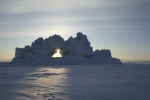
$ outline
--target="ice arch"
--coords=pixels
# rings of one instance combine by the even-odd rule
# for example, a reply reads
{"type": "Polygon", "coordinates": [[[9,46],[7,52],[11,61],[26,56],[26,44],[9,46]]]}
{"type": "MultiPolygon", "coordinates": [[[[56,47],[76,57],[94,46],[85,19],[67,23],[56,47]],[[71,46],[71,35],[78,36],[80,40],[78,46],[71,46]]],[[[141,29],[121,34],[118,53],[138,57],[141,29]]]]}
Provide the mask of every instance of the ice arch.
{"type": "Polygon", "coordinates": [[[108,64],[113,63],[117,64],[122,62],[118,59],[114,58],[112,58],[110,50],[99,50],[93,51],[93,49],[90,44],[89,40],[88,40],[86,35],[84,35],[80,32],[78,32],[76,37],[71,37],[67,40],[65,41],[61,36],[57,35],[56,34],[45,39],[41,38],[39,38],[33,42],[32,42],[31,46],[26,46],[23,48],[16,48],[15,55],[15,56],[12,61],[14,63],[21,63],[46,64],[99,64],[104,63],[108,64]],[[60,53],[63,57],[56,59],[55,60],[52,56],[56,53],[55,49],[59,48],[61,49],[60,53]]]}

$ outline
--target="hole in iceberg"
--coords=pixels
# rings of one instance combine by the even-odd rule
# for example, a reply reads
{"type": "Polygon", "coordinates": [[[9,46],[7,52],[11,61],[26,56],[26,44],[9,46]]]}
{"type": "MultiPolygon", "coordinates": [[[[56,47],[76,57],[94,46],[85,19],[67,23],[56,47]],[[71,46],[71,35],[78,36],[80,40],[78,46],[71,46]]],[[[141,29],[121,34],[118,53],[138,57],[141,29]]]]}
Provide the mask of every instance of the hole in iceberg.
{"type": "Polygon", "coordinates": [[[56,53],[54,53],[52,57],[55,58],[63,57],[62,56],[60,53],[61,50],[60,49],[56,49],[56,53]]]}

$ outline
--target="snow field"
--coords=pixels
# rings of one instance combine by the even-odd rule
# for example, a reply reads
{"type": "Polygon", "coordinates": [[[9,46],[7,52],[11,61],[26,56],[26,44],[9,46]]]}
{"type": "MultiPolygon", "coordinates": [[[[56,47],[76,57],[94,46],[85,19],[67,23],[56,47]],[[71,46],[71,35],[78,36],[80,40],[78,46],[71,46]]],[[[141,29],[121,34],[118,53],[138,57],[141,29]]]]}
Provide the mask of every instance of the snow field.
{"type": "Polygon", "coordinates": [[[150,100],[150,64],[124,64],[122,65],[72,65],[38,66],[19,66],[10,65],[6,66],[4,65],[0,65],[0,100],[150,100]]]}

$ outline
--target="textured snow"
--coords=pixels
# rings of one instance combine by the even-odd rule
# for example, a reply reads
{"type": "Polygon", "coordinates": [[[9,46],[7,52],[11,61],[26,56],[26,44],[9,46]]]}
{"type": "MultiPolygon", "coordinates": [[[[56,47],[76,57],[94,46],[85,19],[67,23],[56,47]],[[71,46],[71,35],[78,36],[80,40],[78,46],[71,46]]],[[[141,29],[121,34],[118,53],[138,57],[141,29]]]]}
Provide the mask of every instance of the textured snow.
{"type": "Polygon", "coordinates": [[[0,100],[150,100],[150,64],[138,64],[106,65],[67,65],[61,66],[63,65],[47,66],[22,66],[20,65],[16,66],[7,64],[0,64],[0,100]]]}
{"type": "Polygon", "coordinates": [[[64,41],[64,40],[61,36],[57,35],[54,35],[44,40],[43,38],[39,38],[32,43],[31,46],[31,48],[29,45],[24,47],[25,48],[16,48],[15,56],[12,61],[12,63],[19,63],[41,64],[50,64],[48,65],[57,64],[66,64],[66,65],[70,64],[74,65],[73,64],[79,65],[77,64],[121,64],[121,61],[118,59],[112,57],[111,54],[111,52],[112,51],[103,49],[104,50],[97,50],[93,51],[93,47],[91,47],[89,40],[88,40],[86,35],[84,35],[80,32],[78,32],[76,37],[75,38],[71,37],[68,40],[64,41]],[[60,54],[61,52],[62,57],[57,59],[52,57],[53,54],[56,53],[56,49],[60,49],[60,54]]]}

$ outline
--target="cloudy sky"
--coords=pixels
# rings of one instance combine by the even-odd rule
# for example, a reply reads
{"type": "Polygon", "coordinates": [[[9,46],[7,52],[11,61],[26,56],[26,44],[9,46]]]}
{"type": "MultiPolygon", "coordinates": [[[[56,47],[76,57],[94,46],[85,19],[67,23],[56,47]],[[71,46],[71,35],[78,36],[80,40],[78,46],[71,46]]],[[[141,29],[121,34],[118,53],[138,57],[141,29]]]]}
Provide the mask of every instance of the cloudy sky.
{"type": "Polygon", "coordinates": [[[60,34],[65,40],[70,36],[75,37],[77,32],[82,32],[87,35],[94,49],[111,49],[113,57],[116,57],[121,59],[130,60],[150,60],[150,0],[0,0],[0,59],[12,59],[15,54],[15,47],[23,47],[26,45],[30,45],[33,41],[39,37],[46,38],[54,34],[60,34]]]}

